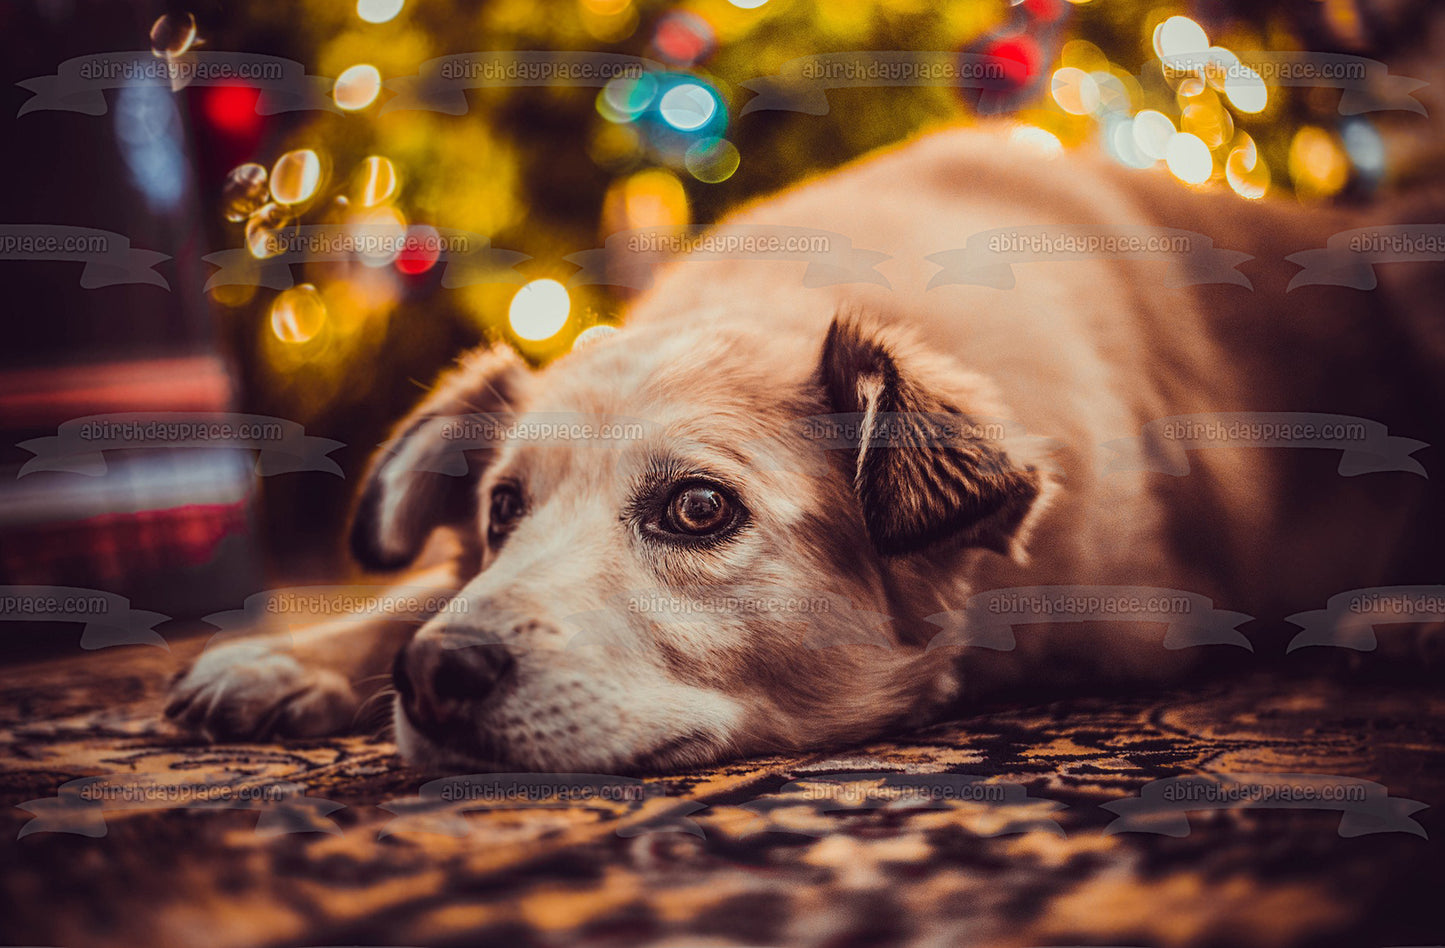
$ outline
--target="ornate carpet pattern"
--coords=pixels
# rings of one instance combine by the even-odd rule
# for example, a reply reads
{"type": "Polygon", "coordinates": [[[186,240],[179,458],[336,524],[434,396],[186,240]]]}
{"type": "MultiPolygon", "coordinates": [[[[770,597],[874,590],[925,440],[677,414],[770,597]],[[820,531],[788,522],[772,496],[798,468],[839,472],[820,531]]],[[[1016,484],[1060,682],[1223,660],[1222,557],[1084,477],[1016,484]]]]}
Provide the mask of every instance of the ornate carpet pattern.
{"type": "Polygon", "coordinates": [[[125,647],[8,670],[0,694],[0,792],[4,797],[0,914],[7,944],[72,946],[503,945],[889,945],[1388,946],[1444,943],[1445,698],[1434,688],[1260,676],[1223,682],[1201,691],[996,711],[841,753],[749,761],[695,774],[638,780],[597,776],[475,777],[447,782],[403,768],[383,737],[207,747],[169,731],[158,719],[165,681],[195,647],[125,647]],[[1236,804],[1170,802],[1181,784],[1207,774],[1234,787],[1236,804]],[[1283,783],[1350,799],[1288,806],[1258,788],[1283,783]],[[224,786],[230,795],[166,799],[157,786],[224,786]],[[1237,805],[1248,784],[1258,805],[1237,805]]]}

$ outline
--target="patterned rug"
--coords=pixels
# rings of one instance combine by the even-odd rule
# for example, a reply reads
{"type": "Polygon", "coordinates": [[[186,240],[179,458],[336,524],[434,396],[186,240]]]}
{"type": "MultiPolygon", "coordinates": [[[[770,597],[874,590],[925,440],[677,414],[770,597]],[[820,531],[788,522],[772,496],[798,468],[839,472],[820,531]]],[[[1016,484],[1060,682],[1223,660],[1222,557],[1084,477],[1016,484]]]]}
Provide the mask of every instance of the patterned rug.
{"type": "Polygon", "coordinates": [[[382,737],[228,746],[201,746],[159,724],[160,695],[170,675],[198,644],[167,653],[148,647],[119,648],[7,670],[0,694],[0,916],[5,944],[80,946],[516,945],[521,946],[890,945],[1389,946],[1445,943],[1445,819],[1445,699],[1436,688],[1258,676],[1187,693],[998,710],[844,753],[755,760],[678,777],[634,781],[598,776],[476,776],[439,782],[403,768],[382,737]]]}

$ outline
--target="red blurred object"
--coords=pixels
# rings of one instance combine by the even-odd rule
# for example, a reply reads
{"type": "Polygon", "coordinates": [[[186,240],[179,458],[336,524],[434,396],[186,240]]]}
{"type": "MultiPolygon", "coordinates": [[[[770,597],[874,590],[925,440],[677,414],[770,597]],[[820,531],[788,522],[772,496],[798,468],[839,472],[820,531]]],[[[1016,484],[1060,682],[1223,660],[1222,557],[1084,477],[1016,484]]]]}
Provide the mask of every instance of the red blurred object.
{"type": "Polygon", "coordinates": [[[673,62],[685,65],[691,65],[704,58],[712,52],[714,45],[713,31],[710,25],[698,15],[685,11],[678,11],[663,17],[656,28],[653,44],[663,57],[673,62]]]}
{"type": "Polygon", "coordinates": [[[432,268],[439,258],[438,232],[432,227],[425,225],[414,225],[408,228],[407,239],[403,249],[395,259],[396,270],[406,275],[418,275],[426,272],[432,268]]]}
{"type": "Polygon", "coordinates": [[[223,134],[235,137],[248,137],[256,135],[260,131],[263,119],[255,110],[260,96],[260,89],[242,84],[221,84],[205,88],[203,95],[202,112],[210,125],[223,134]]]}
{"type": "Polygon", "coordinates": [[[1039,74],[1042,63],[1042,55],[1038,42],[1026,35],[1021,35],[993,41],[982,50],[987,55],[999,58],[1005,61],[1003,83],[1014,88],[1020,88],[1027,85],[1039,74]]]}
{"type": "Polygon", "coordinates": [[[1060,18],[1064,11],[1064,0],[1024,0],[1023,6],[1028,14],[1034,19],[1043,23],[1051,23],[1060,18]]]}

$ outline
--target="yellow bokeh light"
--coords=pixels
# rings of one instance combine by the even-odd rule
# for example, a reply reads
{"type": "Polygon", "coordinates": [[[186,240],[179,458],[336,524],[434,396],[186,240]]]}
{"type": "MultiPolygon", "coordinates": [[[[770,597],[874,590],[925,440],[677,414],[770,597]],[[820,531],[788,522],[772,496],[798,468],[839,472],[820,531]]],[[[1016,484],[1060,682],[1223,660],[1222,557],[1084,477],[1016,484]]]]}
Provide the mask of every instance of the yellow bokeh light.
{"type": "Polygon", "coordinates": [[[1257,148],[1251,137],[1241,131],[1225,162],[1225,179],[1237,194],[1248,199],[1260,199],[1268,190],[1271,178],[1267,164],[1258,154],[1257,148]]]}
{"type": "Polygon", "coordinates": [[[1193,20],[1184,16],[1171,16],[1156,27],[1153,36],[1153,45],[1155,53],[1163,60],[1194,56],[1205,52],[1210,47],[1207,35],[1201,26],[1193,20]]]}
{"type": "Polygon", "coordinates": [[[630,176],[614,187],[614,192],[620,199],[621,220],[617,222],[617,229],[680,226],[688,224],[690,213],[685,189],[675,175],[663,169],[650,169],[630,176]]]}
{"type": "Polygon", "coordinates": [[[1192,184],[1200,184],[1208,180],[1213,172],[1213,163],[1209,148],[1199,137],[1182,131],[1172,137],[1166,149],[1165,160],[1170,171],[1182,181],[1192,184]]]}
{"type": "Polygon", "coordinates": [[[1066,112],[1076,115],[1090,114],[1098,108],[1100,101],[1100,90],[1097,82],[1091,74],[1079,68],[1069,66],[1065,66],[1054,72],[1051,83],[1051,94],[1056,103],[1066,112]]]}
{"type": "Polygon", "coordinates": [[[369,208],[385,203],[393,197],[397,189],[398,179],[394,165],[387,158],[379,156],[368,156],[358,167],[353,177],[351,196],[361,207],[369,208]]]}
{"type": "Polygon", "coordinates": [[[358,214],[350,221],[348,229],[358,248],[356,255],[363,264],[370,267],[381,267],[395,260],[404,245],[407,232],[407,219],[398,209],[388,206],[379,206],[358,214]]]}
{"type": "Polygon", "coordinates": [[[576,337],[572,344],[572,349],[575,350],[597,342],[618,332],[617,326],[599,324],[586,329],[576,337]]]}
{"type": "Polygon", "coordinates": [[[369,23],[378,24],[388,22],[400,13],[404,5],[404,0],[357,0],[357,14],[363,20],[369,23]]]}
{"type": "Polygon", "coordinates": [[[281,204],[291,205],[303,203],[315,195],[321,180],[321,163],[317,152],[311,149],[300,149],[285,153],[274,163],[270,177],[271,195],[275,201],[281,204]]]}
{"type": "Polygon", "coordinates": [[[1232,138],[1234,131],[1233,119],[1212,90],[1202,89],[1195,99],[1183,109],[1180,125],[1181,130],[1197,136],[1212,149],[1219,147],[1232,138]]]}
{"type": "Polygon", "coordinates": [[[1263,111],[1268,101],[1268,89],[1262,78],[1252,69],[1241,64],[1232,68],[1224,78],[1224,92],[1233,106],[1243,112],[1253,114],[1263,111]]]}
{"type": "Polygon", "coordinates": [[[513,333],[523,340],[537,342],[551,338],[563,329],[570,313],[571,303],[567,289],[558,281],[550,279],[540,279],[529,282],[519,289],[511,301],[508,318],[513,333]]]}
{"type": "Polygon", "coordinates": [[[248,250],[256,259],[268,259],[282,253],[286,249],[284,241],[297,226],[296,218],[286,206],[271,202],[258,210],[246,221],[245,239],[248,250]]]}
{"type": "Polygon", "coordinates": [[[1313,126],[1303,126],[1296,134],[1291,143],[1288,159],[1288,168],[1298,194],[1310,198],[1331,196],[1343,188],[1348,181],[1350,170],[1349,160],[1340,144],[1326,130],[1313,126]]]}
{"type": "Polygon", "coordinates": [[[704,139],[689,147],[684,157],[685,167],[696,179],[705,183],[719,183],[728,179],[734,174],[740,165],[740,154],[735,146],[723,139],[704,139]]]}
{"type": "Polygon", "coordinates": [[[345,69],[334,83],[333,96],[338,106],[344,110],[355,111],[363,109],[374,103],[380,93],[382,79],[379,71],[375,66],[368,64],[358,64],[345,69]]]}
{"type": "Polygon", "coordinates": [[[1136,148],[1143,157],[1154,160],[1164,159],[1170,142],[1177,131],[1172,121],[1162,113],[1155,110],[1143,110],[1135,115],[1132,126],[1132,132],[1136,148]]]}
{"type": "Polygon", "coordinates": [[[282,342],[296,344],[308,342],[320,332],[326,322],[327,310],[325,303],[314,285],[301,284],[281,292],[272,303],[270,311],[270,323],[273,334],[282,342]]]}
{"type": "Polygon", "coordinates": [[[1042,128],[1030,125],[1018,125],[1009,132],[1009,140],[1042,156],[1051,158],[1060,155],[1063,151],[1063,145],[1056,135],[1042,128]]]}
{"type": "Polygon", "coordinates": [[[158,58],[171,59],[177,58],[191,49],[197,40],[197,24],[193,14],[186,12],[182,13],[163,15],[154,21],[149,34],[153,56],[158,58]]]}

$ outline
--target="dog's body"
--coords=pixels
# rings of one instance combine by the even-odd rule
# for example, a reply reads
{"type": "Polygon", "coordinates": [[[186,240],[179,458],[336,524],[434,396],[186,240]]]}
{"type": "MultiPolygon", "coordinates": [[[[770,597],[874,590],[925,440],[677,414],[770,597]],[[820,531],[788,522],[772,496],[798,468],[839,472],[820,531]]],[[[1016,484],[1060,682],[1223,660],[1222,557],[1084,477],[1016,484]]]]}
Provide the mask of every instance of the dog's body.
{"type": "Polygon", "coordinates": [[[992,133],[965,130],[933,136],[741,211],[725,228],[813,227],[892,258],[876,266],[889,282],[805,287],[797,261],[678,260],[631,310],[626,328],[529,375],[501,350],[476,353],[437,388],[374,467],[358,510],[353,545],[365,566],[396,569],[412,561],[434,529],[446,525],[468,540],[454,577],[467,617],[436,616],[416,634],[406,621],[362,616],[276,644],[260,638],[209,651],[177,685],[173,716],[218,735],[319,734],[350,724],[362,680],[398,661],[397,741],[411,760],[447,767],[609,771],[686,766],[726,756],[858,740],[931,714],[960,696],[1054,680],[1157,677],[1181,671],[1199,649],[1165,650],[1159,624],[1120,621],[1018,629],[1016,650],[924,648],[942,627],[928,617],[962,609],[975,591],[1046,585],[1151,587],[1202,594],[1219,608],[1272,619],[1321,606],[1335,592],[1393,582],[1429,582],[1441,562],[1420,526],[1441,513],[1428,481],[1405,471],[1338,477],[1339,453],[1222,445],[1189,452],[1187,476],[1108,468],[1110,444],[1139,438],[1158,418],[1226,412],[1327,412],[1385,423],[1391,435],[1439,443],[1445,336],[1403,306],[1442,282],[1421,263],[1385,268],[1375,293],[1317,286],[1284,291],[1297,266],[1284,260],[1362,222],[1341,214],[1185,191],[1160,174],[1134,172],[1083,156],[1043,158],[992,133]],[[1256,258],[1240,267],[1254,285],[1189,284],[1186,260],[1119,257],[1015,264],[1016,286],[928,285],[940,268],[928,256],[965,247],[973,234],[1037,225],[1077,234],[1179,227],[1256,258]],[[501,441],[475,452],[466,478],[425,472],[447,419],[471,412],[645,420],[649,434],[630,443],[501,441]],[[890,619],[885,646],[837,643],[859,619],[845,608],[798,623],[744,611],[678,620],[618,604],[661,591],[686,599],[754,590],[801,589],[890,619]],[[978,422],[977,436],[940,444],[879,445],[879,420],[927,416],[978,422]],[[837,414],[860,420],[857,443],[826,452],[795,436],[797,419],[837,414]],[[610,630],[578,646],[591,621],[610,630]]]}

